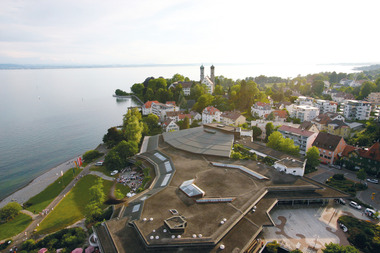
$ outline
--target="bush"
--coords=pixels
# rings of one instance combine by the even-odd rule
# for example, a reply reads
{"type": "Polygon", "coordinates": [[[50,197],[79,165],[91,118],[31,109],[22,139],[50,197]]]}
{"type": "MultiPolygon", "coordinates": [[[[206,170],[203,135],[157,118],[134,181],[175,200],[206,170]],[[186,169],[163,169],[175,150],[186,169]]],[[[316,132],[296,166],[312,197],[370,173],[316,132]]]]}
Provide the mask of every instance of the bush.
{"type": "Polygon", "coordinates": [[[3,242],[5,243],[0,243],[0,250],[6,249],[12,242],[12,240],[10,239],[8,239],[3,242]]]}
{"type": "Polygon", "coordinates": [[[97,158],[101,157],[103,154],[96,150],[90,150],[86,152],[83,156],[83,158],[87,164],[90,163],[97,158]]]}
{"type": "Polygon", "coordinates": [[[334,179],[339,180],[344,180],[345,179],[344,174],[334,174],[333,177],[334,179]]]}

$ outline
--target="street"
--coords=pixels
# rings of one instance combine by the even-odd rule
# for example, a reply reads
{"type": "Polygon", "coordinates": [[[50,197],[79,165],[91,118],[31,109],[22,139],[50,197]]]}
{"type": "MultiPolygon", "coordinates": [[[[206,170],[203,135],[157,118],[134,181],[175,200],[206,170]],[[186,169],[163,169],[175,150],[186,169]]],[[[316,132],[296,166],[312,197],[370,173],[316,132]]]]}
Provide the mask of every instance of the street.
{"type": "MultiPolygon", "coordinates": [[[[356,182],[360,181],[356,176],[356,172],[345,169],[341,169],[341,170],[330,167],[322,164],[318,166],[318,171],[309,174],[306,176],[325,184],[326,180],[335,174],[344,174],[345,178],[349,179],[356,182]]],[[[380,195],[379,197],[380,189],[380,185],[367,182],[368,188],[363,191],[358,191],[356,197],[363,202],[367,204],[372,205],[375,209],[380,210],[380,195]],[[372,198],[372,193],[375,193],[373,201],[372,198]]]]}

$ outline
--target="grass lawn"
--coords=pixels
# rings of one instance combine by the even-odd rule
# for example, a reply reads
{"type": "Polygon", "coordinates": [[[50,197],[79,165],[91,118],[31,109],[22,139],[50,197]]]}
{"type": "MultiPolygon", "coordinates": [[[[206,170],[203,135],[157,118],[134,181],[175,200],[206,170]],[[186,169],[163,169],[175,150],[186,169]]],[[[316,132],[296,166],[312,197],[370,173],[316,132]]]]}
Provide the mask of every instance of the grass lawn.
{"type": "Polygon", "coordinates": [[[102,173],[107,176],[111,177],[115,177],[113,176],[111,176],[110,173],[112,173],[108,170],[107,170],[105,166],[92,166],[90,169],[90,171],[97,171],[102,173]]]}
{"type": "Polygon", "coordinates": [[[70,169],[64,173],[63,177],[58,178],[55,182],[51,184],[44,190],[38,194],[28,200],[24,205],[25,206],[26,204],[26,210],[33,212],[35,211],[36,213],[40,212],[48,206],[59,194],[68,184],[68,183],[72,181],[75,176],[79,174],[81,170],[75,169],[75,173],[73,176],[73,171],[74,170],[70,169]]]}
{"type": "MultiPolygon", "coordinates": [[[[84,218],[85,210],[86,205],[88,205],[90,198],[89,190],[91,186],[95,184],[97,176],[91,175],[87,175],[80,180],[76,185],[56,207],[45,219],[38,228],[38,234],[47,234],[64,228],[84,218]]],[[[103,180],[104,190],[105,194],[107,195],[113,183],[110,181],[103,180]]],[[[120,189],[123,194],[126,194],[129,190],[128,188],[118,184],[116,189],[120,189]]]]}
{"type": "Polygon", "coordinates": [[[25,214],[21,213],[18,215],[12,220],[6,223],[2,224],[0,224],[0,240],[7,239],[20,233],[25,229],[26,229],[28,225],[32,222],[32,218],[25,214]]]}

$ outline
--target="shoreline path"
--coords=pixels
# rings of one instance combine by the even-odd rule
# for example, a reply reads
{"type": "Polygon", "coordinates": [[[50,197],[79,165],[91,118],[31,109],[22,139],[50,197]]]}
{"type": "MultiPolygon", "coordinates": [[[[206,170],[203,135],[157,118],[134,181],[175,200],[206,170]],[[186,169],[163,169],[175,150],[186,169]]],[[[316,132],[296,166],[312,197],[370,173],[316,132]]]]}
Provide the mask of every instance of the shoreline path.
{"type": "Polygon", "coordinates": [[[12,201],[17,201],[20,205],[24,203],[32,197],[38,194],[44,190],[48,186],[58,179],[61,175],[61,170],[63,174],[68,170],[74,167],[74,161],[76,161],[76,157],[72,159],[67,161],[49,170],[36,178],[24,187],[11,194],[5,198],[0,202],[0,208],[12,201]]]}
{"type": "MultiPolygon", "coordinates": [[[[37,239],[33,237],[33,232],[37,227],[47,216],[48,215],[33,215],[33,220],[31,224],[21,233],[11,238],[13,240],[12,245],[15,246],[19,246],[26,240],[32,238],[37,239]]],[[[54,209],[60,202],[71,190],[75,185],[78,182],[75,179],[70,182],[60,194],[45,208],[50,211],[54,209]]],[[[82,177],[88,174],[90,174],[90,167],[94,165],[95,163],[96,162],[93,162],[84,167],[83,170],[77,175],[77,179],[78,178],[82,177]]]]}

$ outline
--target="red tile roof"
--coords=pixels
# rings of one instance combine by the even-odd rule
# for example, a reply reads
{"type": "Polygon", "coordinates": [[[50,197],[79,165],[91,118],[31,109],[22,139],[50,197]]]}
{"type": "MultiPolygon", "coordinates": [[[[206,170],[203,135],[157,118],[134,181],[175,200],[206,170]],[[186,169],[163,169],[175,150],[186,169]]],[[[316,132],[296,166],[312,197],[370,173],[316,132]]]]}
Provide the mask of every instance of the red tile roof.
{"type": "Polygon", "coordinates": [[[296,128],[289,126],[284,125],[282,126],[277,130],[285,131],[296,134],[303,136],[309,137],[314,134],[316,133],[307,130],[303,130],[299,128],[296,128]]]}
{"type": "Polygon", "coordinates": [[[190,114],[180,114],[178,115],[179,119],[179,120],[183,120],[187,117],[189,119],[193,118],[192,117],[192,115],[190,114]]]}
{"type": "Polygon", "coordinates": [[[342,153],[342,156],[348,157],[351,152],[356,150],[359,149],[355,147],[350,145],[346,145],[346,146],[342,153]]]}
{"type": "Polygon", "coordinates": [[[276,117],[283,118],[287,118],[288,116],[287,111],[283,110],[276,110],[274,111],[273,112],[274,116],[276,117]]]}
{"type": "Polygon", "coordinates": [[[359,149],[359,155],[362,157],[367,158],[373,160],[380,161],[380,143],[378,142],[377,142],[371,146],[368,150],[359,149]]]}
{"type": "Polygon", "coordinates": [[[218,109],[212,106],[208,106],[210,107],[206,107],[203,111],[207,111],[210,115],[214,115],[216,112],[220,112],[218,109]]]}
{"type": "Polygon", "coordinates": [[[174,105],[175,107],[176,103],[175,101],[168,101],[167,100],[166,105],[174,105]]]}
{"type": "Polygon", "coordinates": [[[159,102],[157,101],[148,101],[144,104],[145,108],[151,108],[153,102],[154,103],[159,104],[159,102]]]}
{"type": "Polygon", "coordinates": [[[262,106],[262,107],[266,106],[270,106],[270,104],[269,103],[261,102],[256,102],[257,107],[258,106],[262,106]]]}

